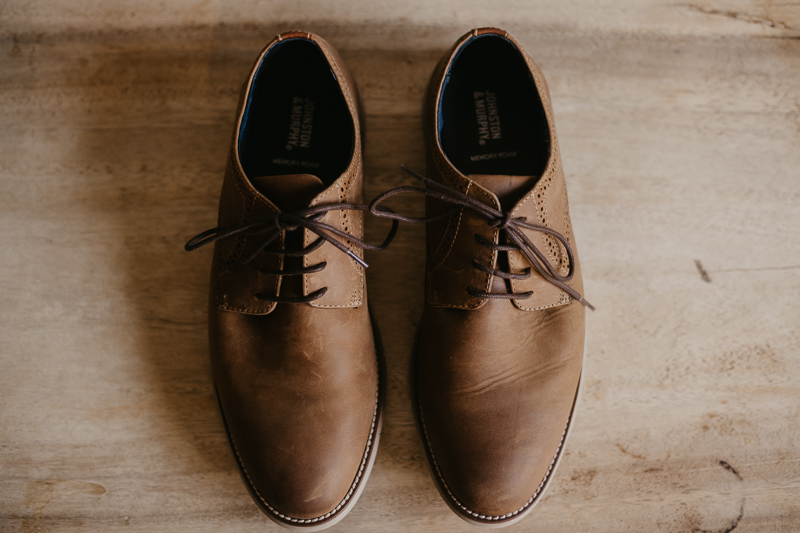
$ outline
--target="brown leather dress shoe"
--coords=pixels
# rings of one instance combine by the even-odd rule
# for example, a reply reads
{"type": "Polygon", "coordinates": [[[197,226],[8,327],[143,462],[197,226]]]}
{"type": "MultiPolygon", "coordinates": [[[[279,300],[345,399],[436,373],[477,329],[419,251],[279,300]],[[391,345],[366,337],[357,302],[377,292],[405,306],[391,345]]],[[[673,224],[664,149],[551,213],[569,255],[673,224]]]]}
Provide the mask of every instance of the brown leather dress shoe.
{"type": "Polygon", "coordinates": [[[566,191],[548,91],[541,71],[507,32],[492,28],[475,30],[461,38],[439,64],[431,80],[425,123],[428,151],[428,176],[425,188],[404,187],[383,194],[372,203],[376,215],[414,222],[427,222],[426,304],[417,334],[414,370],[416,413],[434,479],[444,500],[459,516],[476,525],[505,526],[520,520],[541,498],[560,459],[571,424],[582,371],[585,326],[581,274],[569,217],[566,191]],[[413,192],[428,195],[426,218],[414,219],[376,211],[380,202],[394,194],[413,192]]]}
{"type": "Polygon", "coordinates": [[[393,234],[380,247],[363,243],[363,196],[362,155],[357,88],[348,70],[332,47],[316,35],[294,31],[279,36],[262,51],[243,89],[233,143],[222,188],[218,227],[198,235],[186,245],[189,250],[214,242],[210,297],[209,328],[213,377],[230,442],[245,482],[256,503],[267,516],[284,527],[320,530],[335,524],[349,512],[362,491],[375,459],[382,422],[384,379],[380,341],[368,309],[362,249],[383,249],[393,234]]]}

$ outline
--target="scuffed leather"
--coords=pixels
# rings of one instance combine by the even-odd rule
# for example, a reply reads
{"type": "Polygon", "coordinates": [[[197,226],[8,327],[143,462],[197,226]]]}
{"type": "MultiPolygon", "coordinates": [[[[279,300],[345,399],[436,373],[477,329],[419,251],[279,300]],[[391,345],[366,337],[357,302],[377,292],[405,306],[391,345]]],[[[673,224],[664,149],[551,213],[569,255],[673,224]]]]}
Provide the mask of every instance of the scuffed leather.
{"type": "MultiPolygon", "coordinates": [[[[213,376],[231,441],[248,485],[262,508],[284,522],[333,516],[365,477],[365,462],[377,436],[379,369],[374,336],[366,298],[363,268],[327,243],[305,259],[305,266],[327,261],[324,271],[303,276],[306,295],[324,285],[330,289],[323,298],[310,304],[274,303],[256,299],[254,293],[281,294],[282,277],[260,274],[258,268],[280,269],[284,262],[279,255],[265,253],[231,273],[226,269],[256,245],[253,237],[218,240],[212,266],[209,319],[209,337],[213,376]]],[[[359,202],[363,196],[361,146],[356,88],[346,68],[327,43],[314,34],[294,32],[280,36],[267,45],[255,65],[280,38],[308,38],[318,43],[327,56],[347,99],[355,126],[354,156],[345,173],[310,203],[359,202]]],[[[237,155],[238,134],[234,139],[221,195],[219,226],[233,226],[276,214],[279,207],[255,189],[243,173],[237,155]]],[[[329,212],[323,221],[360,237],[364,235],[362,214],[329,212]]],[[[241,123],[243,105],[253,77],[251,73],[240,100],[236,133],[241,123]]],[[[317,237],[306,230],[304,239],[289,239],[311,243],[317,237]]],[[[280,191],[280,203],[287,206],[286,191],[280,191]]],[[[285,231],[276,247],[285,245],[285,231]]],[[[298,193],[307,195],[307,182],[298,193]]],[[[298,279],[286,277],[285,285],[298,279]]]]}
{"type": "Polygon", "coordinates": [[[583,324],[584,308],[577,302],[532,313],[523,312],[506,300],[490,300],[479,309],[469,311],[427,307],[420,322],[416,360],[416,386],[425,435],[442,477],[458,501],[474,512],[490,516],[509,514],[521,509],[534,494],[555,457],[573,406],[581,371],[584,336],[583,324]]]}
{"type": "MultiPolygon", "coordinates": [[[[499,232],[488,226],[485,218],[471,217],[467,209],[451,216],[428,225],[426,304],[417,334],[414,377],[418,416],[432,469],[445,499],[455,511],[473,522],[495,524],[515,517],[536,502],[563,447],[563,439],[571,417],[582,370],[586,310],[533,272],[529,280],[513,281],[514,292],[535,291],[528,300],[482,299],[468,295],[466,286],[497,292],[506,288],[504,280],[471,268],[472,259],[495,268],[497,255],[475,241],[474,232],[497,244],[499,232]]],[[[431,81],[424,120],[428,155],[428,177],[464,191],[490,205],[499,206],[497,197],[480,185],[502,181],[476,175],[472,180],[460,174],[448,161],[437,138],[438,106],[444,74],[458,49],[477,34],[495,33],[510,39],[524,55],[520,46],[502,30],[486,28],[465,34],[438,64],[431,81]]],[[[512,214],[563,232],[575,250],[549,98],[542,75],[537,68],[535,80],[548,113],[553,150],[544,176],[515,204],[512,214]]],[[[525,232],[557,266],[564,251],[547,243],[534,231],[525,232]]],[[[520,272],[530,265],[520,253],[511,253],[511,272],[520,272]]],[[[438,214],[449,207],[429,199],[426,215],[438,214]]],[[[571,285],[582,291],[581,272],[577,268],[571,285]]]]}
{"type": "Polygon", "coordinates": [[[365,305],[357,309],[317,309],[304,304],[279,304],[274,312],[266,315],[250,315],[211,308],[210,335],[213,374],[224,416],[238,455],[254,487],[267,503],[281,513],[296,518],[315,518],[330,512],[345,498],[358,473],[372,428],[377,398],[378,370],[369,314],[365,305]]]}

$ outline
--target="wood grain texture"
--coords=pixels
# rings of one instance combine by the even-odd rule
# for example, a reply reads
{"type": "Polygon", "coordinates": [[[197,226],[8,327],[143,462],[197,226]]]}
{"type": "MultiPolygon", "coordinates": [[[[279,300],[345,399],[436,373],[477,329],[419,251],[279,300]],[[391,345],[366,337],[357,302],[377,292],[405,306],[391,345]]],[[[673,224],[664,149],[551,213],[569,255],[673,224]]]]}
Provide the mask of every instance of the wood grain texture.
{"type": "MultiPolygon", "coordinates": [[[[0,531],[244,532],[281,530],[260,514],[244,489],[224,434],[211,383],[206,340],[206,296],[211,251],[183,252],[186,239],[213,225],[239,88],[260,48],[277,32],[299,26],[318,32],[338,47],[360,84],[366,111],[366,177],[368,197],[411,181],[397,167],[425,168],[419,109],[429,74],[445,47],[473,25],[505,24],[541,66],[550,85],[588,296],[599,310],[589,315],[585,390],[563,463],[545,499],[530,517],[506,531],[756,532],[800,530],[800,62],[799,4],[750,1],[681,5],[658,2],[499,2],[490,10],[478,2],[403,3],[323,2],[252,4],[229,11],[219,2],[154,2],[51,2],[49,7],[15,0],[0,6],[0,381],[0,531]]],[[[411,344],[422,306],[424,229],[405,225],[389,251],[367,254],[370,298],[385,340],[389,375],[388,406],[377,462],[360,502],[335,531],[470,531],[441,501],[425,468],[423,450],[412,419],[407,377],[411,344]]],[[[398,200],[391,205],[411,215],[423,213],[419,199],[398,200]]],[[[368,226],[368,237],[376,242],[387,228],[381,221],[368,226]]]]}

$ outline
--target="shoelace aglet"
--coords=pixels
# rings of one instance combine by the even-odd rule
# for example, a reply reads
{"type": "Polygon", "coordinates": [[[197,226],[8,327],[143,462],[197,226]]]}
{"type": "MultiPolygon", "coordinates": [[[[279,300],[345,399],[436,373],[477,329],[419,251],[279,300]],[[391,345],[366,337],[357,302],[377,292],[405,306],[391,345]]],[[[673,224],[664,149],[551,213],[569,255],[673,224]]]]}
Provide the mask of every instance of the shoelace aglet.
{"type": "Polygon", "coordinates": [[[579,302],[592,311],[595,311],[595,307],[590,303],[583,298],[581,296],[579,299],[579,302]]]}
{"type": "Polygon", "coordinates": [[[351,251],[348,251],[347,254],[349,256],[362,266],[367,269],[369,266],[366,262],[351,251]]]}

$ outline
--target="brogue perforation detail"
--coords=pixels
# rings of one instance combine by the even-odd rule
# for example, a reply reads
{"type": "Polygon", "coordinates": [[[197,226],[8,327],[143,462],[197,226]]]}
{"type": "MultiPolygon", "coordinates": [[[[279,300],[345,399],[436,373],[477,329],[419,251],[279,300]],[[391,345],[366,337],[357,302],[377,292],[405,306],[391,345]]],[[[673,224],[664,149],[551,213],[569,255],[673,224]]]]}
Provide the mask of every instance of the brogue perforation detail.
{"type": "MultiPolygon", "coordinates": [[[[492,263],[494,265],[497,249],[519,251],[542,278],[567,293],[589,309],[594,310],[593,306],[578,292],[568,284],[575,271],[575,259],[570,245],[565,236],[546,226],[526,223],[526,217],[513,217],[500,209],[487,205],[464,193],[425,177],[401,165],[402,170],[423,182],[426,187],[404,186],[387,191],[377,197],[370,203],[369,210],[374,216],[412,223],[428,223],[442,218],[457,211],[467,209],[486,219],[488,225],[497,231],[501,225],[506,236],[512,241],[514,247],[500,246],[476,234],[479,243],[493,250],[492,263]],[[413,193],[435,198],[454,205],[452,209],[438,214],[421,217],[408,217],[383,208],[380,203],[395,195],[413,193]],[[522,230],[532,230],[557,239],[563,245],[569,260],[569,272],[565,275],[560,274],[545,256],[522,230]]],[[[526,299],[533,295],[533,290],[522,293],[504,292],[506,293],[483,292],[469,285],[465,290],[469,295],[483,300],[495,298],[515,299],[526,299]]],[[[493,267],[487,271],[490,279],[494,272],[493,267]]]]}
{"type": "MultiPolygon", "coordinates": [[[[326,57],[336,78],[339,82],[341,90],[353,117],[356,131],[360,128],[361,117],[358,112],[358,108],[351,92],[351,88],[347,83],[347,79],[341,67],[327,48],[327,43],[315,41],[326,57]]],[[[349,192],[353,183],[362,173],[362,144],[361,135],[357,134],[354,149],[355,154],[345,176],[339,178],[335,183],[336,190],[341,202],[349,192]]],[[[357,307],[363,303],[365,284],[365,274],[364,269],[360,267],[357,261],[351,258],[350,263],[359,278],[359,286],[353,290],[349,302],[340,304],[326,304],[315,302],[310,305],[320,308],[340,308],[357,307]]],[[[309,278],[305,275],[303,281],[304,293],[309,294],[309,278]]],[[[355,255],[359,250],[348,240],[346,245],[355,255]]],[[[340,227],[347,227],[341,212],[339,218],[340,227]]],[[[362,239],[364,231],[362,223],[359,233],[362,239]]],[[[330,189],[320,200],[332,192],[330,189]]]]}

